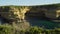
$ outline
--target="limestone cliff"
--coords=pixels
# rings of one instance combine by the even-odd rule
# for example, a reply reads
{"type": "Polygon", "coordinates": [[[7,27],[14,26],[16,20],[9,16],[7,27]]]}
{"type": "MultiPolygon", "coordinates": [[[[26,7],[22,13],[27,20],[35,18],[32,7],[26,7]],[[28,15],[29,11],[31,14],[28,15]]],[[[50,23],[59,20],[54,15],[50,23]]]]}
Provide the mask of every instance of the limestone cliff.
{"type": "Polygon", "coordinates": [[[30,10],[29,9],[28,7],[20,7],[8,6],[3,6],[1,7],[0,8],[0,15],[5,18],[11,20],[15,22],[20,22],[18,21],[24,20],[25,16],[25,13],[30,10]]]}
{"type": "MultiPolygon", "coordinates": [[[[56,13],[58,17],[60,15],[60,11],[57,12],[57,8],[60,7],[60,6],[56,6],[56,5],[42,5],[42,6],[2,6],[0,7],[0,14],[3,17],[12,21],[14,21],[14,22],[20,22],[20,21],[24,21],[25,15],[27,15],[27,16],[34,16],[34,17],[48,17],[48,18],[52,18],[52,19],[58,18],[56,17],[56,13]],[[59,14],[57,14],[59,12],[59,14]]],[[[60,9],[59,10],[60,10],[60,9]]]]}

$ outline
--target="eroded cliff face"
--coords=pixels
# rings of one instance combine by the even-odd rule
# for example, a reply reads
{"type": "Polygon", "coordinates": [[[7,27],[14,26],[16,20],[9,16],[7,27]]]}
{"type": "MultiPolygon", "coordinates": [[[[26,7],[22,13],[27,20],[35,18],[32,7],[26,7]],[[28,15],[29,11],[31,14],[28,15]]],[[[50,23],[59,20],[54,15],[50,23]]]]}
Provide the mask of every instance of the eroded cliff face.
{"type": "Polygon", "coordinates": [[[17,8],[19,7],[15,7],[11,6],[13,7],[7,6],[3,7],[0,7],[0,15],[5,18],[11,20],[13,22],[19,22],[23,21],[25,17],[25,13],[30,10],[28,7],[21,7],[17,8]]]}
{"type": "Polygon", "coordinates": [[[32,7],[29,12],[26,12],[26,15],[32,17],[44,17],[46,12],[47,12],[47,9],[43,7],[39,6],[32,6],[32,7]]]}
{"type": "Polygon", "coordinates": [[[43,17],[44,18],[44,17],[48,17],[48,18],[56,18],[56,7],[49,6],[47,7],[47,6],[30,6],[29,8],[28,6],[2,6],[2,7],[0,7],[0,14],[3,17],[12,21],[12,22],[20,22],[25,20],[25,17],[27,15],[27,16],[39,17],[40,18],[40,17],[43,17]],[[31,8],[30,8],[31,7],[31,8]]]}

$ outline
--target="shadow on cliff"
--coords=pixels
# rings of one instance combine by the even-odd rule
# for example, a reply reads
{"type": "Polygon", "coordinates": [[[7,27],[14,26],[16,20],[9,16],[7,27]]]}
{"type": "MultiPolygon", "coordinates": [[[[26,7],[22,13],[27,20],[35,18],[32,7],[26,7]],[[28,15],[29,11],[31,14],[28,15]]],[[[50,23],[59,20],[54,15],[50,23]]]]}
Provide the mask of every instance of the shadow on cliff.
{"type": "Polygon", "coordinates": [[[9,22],[12,22],[14,20],[7,19],[5,18],[0,15],[0,23],[3,24],[7,24],[5,23],[13,24],[9,22]]]}

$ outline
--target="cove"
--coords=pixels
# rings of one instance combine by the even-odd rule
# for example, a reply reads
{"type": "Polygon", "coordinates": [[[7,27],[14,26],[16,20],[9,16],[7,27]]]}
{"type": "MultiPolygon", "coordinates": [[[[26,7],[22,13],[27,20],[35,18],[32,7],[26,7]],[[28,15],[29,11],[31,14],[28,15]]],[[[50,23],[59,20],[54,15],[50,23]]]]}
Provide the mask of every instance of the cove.
{"type": "Polygon", "coordinates": [[[60,23],[53,22],[45,19],[43,19],[32,17],[28,17],[27,15],[26,20],[32,25],[30,26],[35,26],[42,27],[46,29],[49,29],[60,28],[60,23]]]}

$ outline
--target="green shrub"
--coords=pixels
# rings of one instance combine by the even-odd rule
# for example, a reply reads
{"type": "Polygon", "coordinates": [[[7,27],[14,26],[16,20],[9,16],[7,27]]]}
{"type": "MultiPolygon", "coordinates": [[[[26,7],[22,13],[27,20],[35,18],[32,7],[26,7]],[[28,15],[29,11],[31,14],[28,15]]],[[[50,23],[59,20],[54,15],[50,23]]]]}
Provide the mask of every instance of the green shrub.
{"type": "Polygon", "coordinates": [[[30,27],[30,29],[27,29],[29,30],[24,33],[26,34],[60,34],[60,28],[52,29],[45,29],[38,27],[34,26],[36,27],[30,27]]]}
{"type": "Polygon", "coordinates": [[[32,34],[40,34],[44,32],[45,31],[41,28],[36,26],[32,27],[29,29],[30,30],[25,33],[32,34]]]}
{"type": "Polygon", "coordinates": [[[0,34],[13,34],[13,28],[9,26],[1,25],[0,26],[0,34]]]}

